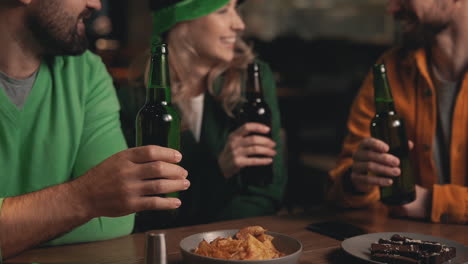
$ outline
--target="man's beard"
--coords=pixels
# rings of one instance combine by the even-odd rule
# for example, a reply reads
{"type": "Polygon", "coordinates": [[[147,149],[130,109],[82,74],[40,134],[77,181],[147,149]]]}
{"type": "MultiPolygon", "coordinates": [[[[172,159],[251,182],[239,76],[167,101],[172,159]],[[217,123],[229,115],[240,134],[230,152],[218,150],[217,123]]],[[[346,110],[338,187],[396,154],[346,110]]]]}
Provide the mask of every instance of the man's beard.
{"type": "Polygon", "coordinates": [[[420,21],[414,12],[407,10],[401,10],[395,14],[395,19],[401,22],[402,30],[401,32],[402,36],[402,45],[407,48],[412,49],[417,49],[425,46],[431,43],[438,34],[442,32],[449,27],[450,23],[448,20],[439,19],[435,19],[431,21],[420,21]]]}
{"type": "Polygon", "coordinates": [[[27,25],[36,39],[43,49],[44,53],[48,55],[60,56],[61,55],[79,55],[86,51],[88,44],[86,34],[80,34],[78,27],[79,20],[87,16],[92,12],[89,10],[85,10],[76,18],[67,13],[61,4],[62,0],[48,0],[50,1],[45,1],[36,9],[34,13],[32,11],[27,17],[27,25]]]}

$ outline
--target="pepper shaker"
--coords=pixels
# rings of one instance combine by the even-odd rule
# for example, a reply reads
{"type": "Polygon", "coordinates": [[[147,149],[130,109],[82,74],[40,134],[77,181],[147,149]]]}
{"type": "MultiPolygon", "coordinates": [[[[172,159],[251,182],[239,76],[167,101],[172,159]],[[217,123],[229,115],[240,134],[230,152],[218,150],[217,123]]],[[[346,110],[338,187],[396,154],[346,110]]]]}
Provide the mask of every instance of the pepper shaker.
{"type": "Polygon", "coordinates": [[[149,232],[151,233],[146,233],[145,254],[144,264],[167,264],[167,252],[166,245],[165,234],[161,233],[153,233],[149,232]]]}

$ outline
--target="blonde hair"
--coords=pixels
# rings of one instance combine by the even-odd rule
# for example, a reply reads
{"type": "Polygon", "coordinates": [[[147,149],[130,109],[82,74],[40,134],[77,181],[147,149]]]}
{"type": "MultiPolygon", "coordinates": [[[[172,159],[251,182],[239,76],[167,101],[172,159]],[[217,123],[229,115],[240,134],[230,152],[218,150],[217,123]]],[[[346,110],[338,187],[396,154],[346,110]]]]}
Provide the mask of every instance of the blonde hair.
{"type": "MultiPolygon", "coordinates": [[[[168,33],[167,37],[167,41],[169,49],[169,60],[171,76],[172,99],[181,112],[183,125],[189,122],[191,107],[190,101],[191,97],[191,86],[183,76],[190,76],[191,70],[190,59],[199,57],[195,49],[187,38],[187,32],[189,28],[186,23],[182,22],[173,27],[168,33]]],[[[241,100],[241,91],[242,73],[249,63],[253,61],[254,57],[252,50],[244,41],[239,38],[235,44],[235,55],[232,61],[228,63],[221,62],[210,70],[206,79],[206,84],[207,90],[222,106],[227,115],[233,117],[233,111],[236,106],[241,100]],[[223,81],[220,91],[215,91],[214,81],[222,75],[223,81]]]]}

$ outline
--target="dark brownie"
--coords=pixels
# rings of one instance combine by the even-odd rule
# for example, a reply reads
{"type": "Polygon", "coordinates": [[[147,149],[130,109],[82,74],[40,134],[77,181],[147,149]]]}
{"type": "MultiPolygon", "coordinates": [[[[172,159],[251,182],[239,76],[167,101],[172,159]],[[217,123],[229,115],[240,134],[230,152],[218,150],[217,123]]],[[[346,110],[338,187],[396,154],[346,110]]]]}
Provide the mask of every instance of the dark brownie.
{"type": "Polygon", "coordinates": [[[399,245],[403,245],[403,241],[396,241],[385,239],[379,239],[378,243],[381,244],[390,244],[399,245]]]}
{"type": "Polygon", "coordinates": [[[455,257],[456,255],[456,248],[452,247],[448,247],[442,244],[437,242],[417,240],[396,234],[389,239],[379,239],[378,243],[373,243],[371,246],[371,259],[384,262],[391,264],[404,264],[408,263],[429,264],[441,264],[455,257]]]}
{"type": "Polygon", "coordinates": [[[402,256],[409,257],[417,259],[419,258],[420,252],[419,247],[416,245],[405,245],[383,244],[377,244],[373,243],[371,246],[371,254],[378,253],[396,254],[402,256]]]}
{"type": "Polygon", "coordinates": [[[406,237],[401,236],[397,234],[396,234],[391,237],[392,242],[393,241],[400,241],[404,243],[402,244],[409,245],[417,245],[422,249],[420,250],[435,252],[439,252],[442,250],[442,246],[440,243],[436,242],[428,241],[416,240],[406,237]]]}
{"type": "Polygon", "coordinates": [[[422,261],[422,263],[433,264],[437,264],[445,262],[455,257],[456,255],[456,248],[452,247],[446,247],[444,246],[440,252],[421,252],[421,254],[420,258],[422,261]]]}

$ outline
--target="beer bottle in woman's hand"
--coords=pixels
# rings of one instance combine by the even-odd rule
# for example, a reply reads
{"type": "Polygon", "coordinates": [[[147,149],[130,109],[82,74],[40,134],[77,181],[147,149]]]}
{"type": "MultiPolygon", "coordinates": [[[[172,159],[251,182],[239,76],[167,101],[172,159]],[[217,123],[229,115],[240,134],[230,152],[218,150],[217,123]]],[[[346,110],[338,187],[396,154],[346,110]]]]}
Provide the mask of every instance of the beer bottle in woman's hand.
{"type": "MultiPolygon", "coordinates": [[[[271,111],[268,105],[265,101],[263,97],[260,68],[257,63],[248,64],[247,73],[247,78],[245,92],[245,97],[246,101],[239,107],[237,119],[239,127],[249,122],[254,122],[263,124],[271,128],[271,111]]],[[[251,166],[242,168],[240,172],[242,183],[260,186],[266,186],[272,182],[273,174],[273,168],[272,164],[264,166],[251,166]]],[[[271,132],[267,134],[258,134],[258,135],[271,138],[271,132]]]]}

